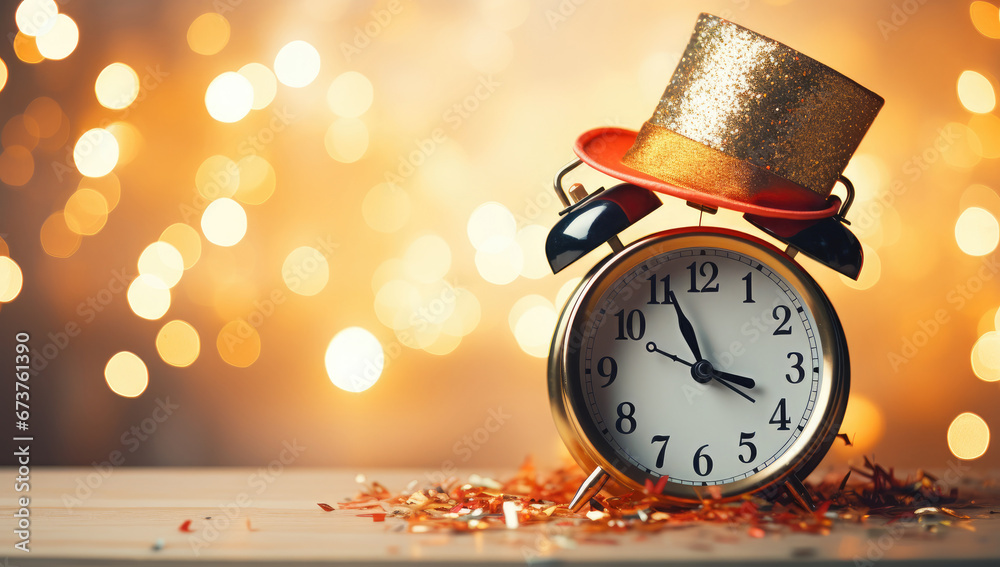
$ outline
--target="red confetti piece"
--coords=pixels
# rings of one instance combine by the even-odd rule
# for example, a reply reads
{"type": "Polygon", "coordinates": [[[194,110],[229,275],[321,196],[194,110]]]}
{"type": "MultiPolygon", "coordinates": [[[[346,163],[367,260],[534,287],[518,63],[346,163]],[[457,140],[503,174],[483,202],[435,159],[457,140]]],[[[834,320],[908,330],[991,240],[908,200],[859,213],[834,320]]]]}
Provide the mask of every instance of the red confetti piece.
{"type": "Polygon", "coordinates": [[[179,531],[187,533],[193,532],[195,530],[191,529],[192,520],[188,519],[183,522],[179,527],[179,531]]]}
{"type": "Polygon", "coordinates": [[[252,527],[251,522],[251,520],[248,516],[246,519],[246,526],[249,531],[259,531],[259,530],[252,527]]]}
{"type": "Polygon", "coordinates": [[[320,502],[316,504],[323,510],[327,512],[330,512],[335,510],[335,508],[328,504],[320,502]]]}
{"type": "Polygon", "coordinates": [[[358,514],[357,517],[371,517],[374,522],[384,522],[386,517],[386,513],[373,513],[369,514],[358,514]]]}

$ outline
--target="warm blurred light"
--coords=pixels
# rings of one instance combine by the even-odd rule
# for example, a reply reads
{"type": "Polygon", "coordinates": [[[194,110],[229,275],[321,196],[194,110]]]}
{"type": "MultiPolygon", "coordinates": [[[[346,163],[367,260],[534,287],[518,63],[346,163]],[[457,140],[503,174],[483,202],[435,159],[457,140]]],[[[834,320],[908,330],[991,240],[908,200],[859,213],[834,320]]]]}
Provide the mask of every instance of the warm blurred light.
{"type": "Polygon", "coordinates": [[[205,100],[206,107],[211,117],[221,122],[228,123],[237,122],[246,116],[252,108],[254,100],[254,92],[252,84],[246,77],[236,72],[224,72],[211,81],[206,91],[205,100]]]}
{"type": "Polygon", "coordinates": [[[956,241],[960,249],[965,253],[972,256],[981,256],[991,253],[997,246],[1000,241],[1000,226],[993,214],[986,210],[978,207],[969,207],[959,216],[954,229],[956,241]]]}
{"type": "Polygon", "coordinates": [[[21,114],[18,114],[11,117],[4,126],[0,135],[0,143],[4,148],[12,146],[21,146],[30,151],[35,148],[39,140],[39,129],[37,124],[31,118],[21,114]]]}
{"type": "Polygon", "coordinates": [[[503,31],[508,31],[518,27],[524,23],[531,11],[531,4],[529,0],[481,0],[478,5],[485,21],[493,28],[503,31]]]}
{"type": "Polygon", "coordinates": [[[127,300],[133,312],[139,317],[150,320],[156,320],[162,317],[168,310],[171,302],[171,295],[168,287],[157,277],[145,274],[141,274],[128,285],[127,300]]]}
{"type": "Polygon", "coordinates": [[[139,148],[142,142],[142,137],[138,129],[130,123],[122,121],[118,121],[110,124],[106,128],[115,138],[119,147],[119,157],[117,165],[125,165],[131,162],[139,152],[139,148]]]}
{"type": "Polygon", "coordinates": [[[8,256],[0,256],[0,302],[9,302],[16,298],[22,289],[23,281],[23,275],[21,269],[13,259],[8,256]]]}
{"type": "Polygon", "coordinates": [[[849,398],[847,408],[838,432],[845,433],[852,441],[853,445],[847,449],[853,452],[861,454],[867,454],[873,450],[884,434],[886,421],[882,411],[873,401],[863,395],[852,393],[849,398]]]}
{"type": "Polygon", "coordinates": [[[472,213],[467,224],[467,234],[473,246],[478,250],[489,253],[499,253],[509,248],[515,239],[517,223],[512,213],[502,204],[495,202],[487,202],[477,207],[472,213]]]}
{"type": "Polygon", "coordinates": [[[200,340],[197,332],[192,325],[182,320],[172,320],[165,324],[158,333],[155,340],[157,351],[163,361],[175,367],[187,367],[196,360],[200,352],[200,340]]]}
{"type": "Polygon", "coordinates": [[[475,261],[478,272],[482,278],[491,283],[498,285],[503,285],[513,282],[522,271],[524,263],[523,253],[519,245],[512,240],[506,248],[498,252],[488,252],[481,249],[476,252],[475,261]]]}
{"type": "Polygon", "coordinates": [[[106,66],[98,76],[95,82],[95,91],[98,102],[106,108],[116,110],[128,107],[137,98],[140,88],[139,76],[131,67],[123,63],[117,62],[106,66]]]}
{"type": "Polygon", "coordinates": [[[106,383],[113,392],[124,397],[133,398],[143,394],[148,384],[148,370],[143,361],[134,353],[127,351],[121,351],[112,356],[106,365],[104,373],[106,383]]]}
{"type": "Polygon", "coordinates": [[[289,87],[298,88],[307,86],[318,76],[320,68],[320,56],[317,50],[309,43],[301,40],[294,40],[281,48],[275,58],[274,65],[274,71],[278,81],[289,87]]]}
{"type": "Polygon", "coordinates": [[[352,163],[363,157],[368,148],[369,142],[369,135],[367,127],[364,122],[357,118],[336,118],[327,130],[324,140],[326,151],[331,158],[343,163],[352,163]]]}
{"type": "Polygon", "coordinates": [[[582,277],[573,277],[568,280],[561,286],[556,295],[554,304],[556,308],[561,309],[565,306],[571,295],[582,280],[582,277]]]}
{"type": "Polygon", "coordinates": [[[665,80],[670,77],[677,64],[680,57],[680,52],[655,51],[646,55],[639,65],[636,77],[643,99],[657,100],[663,92],[665,80]]]}
{"type": "Polygon", "coordinates": [[[349,392],[362,392],[373,386],[382,374],[385,359],[382,345],[372,333],[361,327],[349,327],[337,333],[330,342],[325,355],[325,366],[330,380],[336,387],[349,392]]]}
{"type": "Polygon", "coordinates": [[[93,178],[89,177],[82,177],[78,185],[78,189],[91,189],[101,194],[105,200],[107,211],[109,213],[115,209],[120,199],[120,182],[117,176],[113,172],[107,175],[102,177],[93,178]]]}
{"type": "Polygon", "coordinates": [[[223,49],[229,41],[230,35],[230,25],[227,19],[219,13],[209,12],[199,15],[190,25],[187,32],[187,42],[191,50],[202,55],[214,55],[223,49]]]}
{"type": "Polygon", "coordinates": [[[978,414],[966,412],[957,416],[951,423],[948,429],[947,436],[949,448],[955,457],[965,460],[972,460],[978,458],[984,454],[989,446],[990,434],[988,425],[978,414]]]}
{"type": "MultiPolygon", "coordinates": [[[[980,318],[976,326],[976,335],[980,337],[986,333],[995,331],[997,328],[996,324],[997,322],[998,314],[1000,314],[1000,309],[996,308],[988,309],[980,318]]],[[[975,347],[972,351],[975,352],[975,347]]]]}
{"type": "Polygon", "coordinates": [[[548,228],[540,225],[527,225],[517,232],[515,239],[523,254],[523,265],[519,275],[531,279],[538,279],[550,275],[551,271],[545,253],[545,243],[548,233],[548,228]]]}
{"type": "MultiPolygon", "coordinates": [[[[1000,380],[1000,334],[994,329],[983,334],[974,345],[971,352],[971,366],[976,376],[982,380],[989,382],[995,382],[1000,380]]],[[[997,315],[1000,316],[1000,310],[997,315]]]]}
{"type": "Polygon", "coordinates": [[[454,292],[455,296],[454,301],[455,305],[452,313],[447,319],[442,327],[442,332],[455,336],[463,337],[472,333],[478,325],[481,319],[481,306],[477,297],[471,292],[462,288],[455,288],[454,292]]]}
{"type": "Polygon", "coordinates": [[[6,84],[8,77],[8,70],[6,65],[2,58],[0,61],[0,92],[6,84]]]}
{"type": "Polygon", "coordinates": [[[53,136],[59,131],[63,117],[62,110],[58,103],[49,97],[42,96],[34,99],[28,105],[25,110],[25,116],[29,117],[37,124],[39,138],[48,138],[53,136]]]}
{"type": "Polygon", "coordinates": [[[366,76],[356,71],[348,71],[338,76],[331,84],[327,93],[327,102],[331,110],[340,117],[358,117],[367,111],[373,102],[373,86],[366,76]]]}
{"type": "Polygon", "coordinates": [[[970,13],[971,19],[975,27],[980,33],[989,38],[1000,39],[1000,11],[997,6],[989,2],[976,0],[970,4],[970,13]]]}
{"type": "Polygon", "coordinates": [[[981,147],[981,156],[988,159],[995,159],[1000,157],[1000,118],[992,114],[974,114],[970,119],[967,126],[974,132],[980,143],[981,147]]]}
{"type": "Polygon", "coordinates": [[[451,266],[452,253],[450,247],[446,241],[438,235],[428,234],[415,239],[406,250],[403,257],[407,276],[413,280],[424,283],[431,283],[441,279],[446,275],[451,266]]]}
{"type": "Polygon", "coordinates": [[[89,177],[102,177],[110,173],[117,164],[119,156],[119,148],[116,138],[108,130],[101,128],[94,128],[84,133],[77,142],[74,148],[73,155],[75,165],[82,175],[89,177]]]}
{"type": "Polygon", "coordinates": [[[0,256],[9,256],[9,247],[5,240],[0,235],[0,256]]]}
{"type": "Polygon", "coordinates": [[[854,280],[843,275],[839,275],[841,280],[847,287],[858,290],[864,290],[869,289],[878,283],[881,276],[881,260],[879,255],[875,249],[867,244],[862,243],[862,247],[864,263],[858,280],[854,280]]]}
{"type": "Polygon", "coordinates": [[[962,169],[971,169],[980,162],[983,152],[982,144],[973,130],[964,124],[950,121],[942,130],[952,137],[952,142],[941,154],[946,162],[950,165],[962,169]]]}
{"type": "Polygon", "coordinates": [[[208,241],[219,246],[229,247],[237,244],[245,235],[247,228],[247,218],[244,209],[234,200],[227,198],[221,198],[213,201],[207,206],[202,216],[201,223],[202,231],[208,241]]]}
{"type": "Polygon", "coordinates": [[[47,218],[40,228],[40,242],[44,251],[50,256],[58,258],[67,258],[73,255],[79,248],[83,237],[69,229],[62,211],[58,211],[47,218]]]}
{"type": "Polygon", "coordinates": [[[107,202],[101,193],[89,188],[83,188],[74,192],[67,201],[64,211],[65,221],[70,230],[78,234],[86,236],[98,234],[105,225],[108,217],[109,209],[107,202]]]}
{"type": "Polygon", "coordinates": [[[10,186],[17,187],[22,186],[29,182],[34,174],[34,158],[29,150],[21,146],[11,146],[4,149],[0,155],[0,181],[10,186]]]}
{"type": "Polygon", "coordinates": [[[405,279],[405,264],[400,258],[389,258],[379,264],[373,273],[371,279],[371,285],[373,293],[377,293],[384,285],[391,281],[405,279]]]}
{"type": "Polygon", "coordinates": [[[425,352],[438,356],[444,356],[454,351],[461,343],[462,337],[453,335],[446,332],[441,332],[433,342],[423,348],[425,352]]]}
{"type": "Polygon", "coordinates": [[[996,103],[995,92],[990,80],[978,72],[970,70],[966,70],[961,73],[957,83],[958,95],[961,102],[967,110],[977,113],[987,113],[992,111],[996,103]]]}
{"type": "Polygon", "coordinates": [[[888,169],[879,157],[869,153],[858,153],[853,156],[844,171],[844,175],[850,179],[856,190],[855,200],[854,204],[859,206],[875,198],[880,194],[881,190],[889,175],[888,169]]]}
{"type": "Polygon", "coordinates": [[[196,187],[200,195],[207,199],[212,200],[222,197],[231,197],[239,190],[240,180],[240,171],[238,166],[233,160],[221,155],[213,155],[203,161],[196,171],[195,180],[196,187]]]}
{"type": "Polygon", "coordinates": [[[283,280],[290,291],[305,296],[314,296],[323,290],[329,281],[329,265],[326,258],[317,249],[307,246],[302,246],[291,251],[287,256],[282,266],[281,272],[283,280]]]}
{"type": "Polygon", "coordinates": [[[158,241],[146,247],[140,255],[137,265],[139,274],[152,276],[151,283],[159,282],[166,288],[172,288],[179,282],[184,270],[184,261],[179,251],[169,243],[158,241]]]}
{"type": "Polygon", "coordinates": [[[248,324],[245,320],[239,319],[227,322],[220,331],[217,340],[216,346],[221,358],[229,365],[241,368],[249,367],[259,358],[261,351],[261,344],[260,337],[255,328],[248,324]]]}
{"type": "Polygon", "coordinates": [[[254,62],[245,65],[239,69],[238,73],[246,77],[252,86],[254,95],[252,106],[253,109],[258,110],[265,108],[272,102],[276,94],[277,86],[277,81],[273,72],[267,66],[254,62]]]}
{"type": "Polygon", "coordinates": [[[187,270],[193,267],[200,258],[202,249],[200,236],[196,230],[189,225],[182,223],[176,223],[167,227],[160,235],[159,240],[168,244],[178,251],[182,258],[183,265],[183,269],[187,270]]]}
{"type": "Polygon", "coordinates": [[[52,27],[43,34],[36,36],[36,43],[39,53],[44,57],[51,60],[62,60],[71,54],[77,46],[79,38],[79,31],[75,22],[68,16],[64,14],[58,14],[52,27]]]}
{"type": "Polygon", "coordinates": [[[556,310],[549,300],[539,295],[528,295],[517,301],[511,309],[508,319],[509,326],[520,348],[526,353],[534,357],[543,358],[547,357],[557,319],[556,310]]]}
{"type": "Polygon", "coordinates": [[[39,63],[45,59],[39,51],[34,37],[26,35],[19,31],[15,36],[12,45],[15,55],[23,62],[31,64],[39,63]]]}
{"type": "Polygon", "coordinates": [[[37,36],[46,33],[55,25],[58,12],[58,6],[54,0],[23,0],[18,6],[15,13],[15,23],[21,32],[29,36],[37,36]]]}
{"type": "Polygon", "coordinates": [[[377,231],[385,233],[392,233],[403,227],[409,219],[411,207],[408,193],[402,188],[392,184],[381,183],[371,188],[366,194],[362,204],[362,212],[365,220],[369,227],[377,231]]]}
{"type": "Polygon", "coordinates": [[[242,158],[237,165],[239,172],[239,186],[232,198],[247,204],[256,205],[264,203],[272,196],[276,187],[276,176],[273,167],[266,159],[255,154],[251,154],[242,158]]]}
{"type": "MultiPolygon", "coordinates": [[[[493,74],[500,73],[508,67],[513,57],[514,51],[513,42],[507,34],[499,30],[480,27],[468,27],[465,33],[465,41],[461,51],[467,62],[480,73],[493,74]]],[[[469,111],[476,110],[473,108],[465,108],[469,111]]]]}
{"type": "Polygon", "coordinates": [[[979,184],[972,184],[963,191],[959,201],[959,207],[963,210],[969,207],[976,206],[989,210],[1000,210],[1000,196],[991,188],[985,185],[979,184]]]}
{"type": "Polygon", "coordinates": [[[414,285],[407,281],[400,279],[388,281],[379,288],[375,296],[374,308],[376,315],[381,323],[387,327],[397,330],[407,329],[411,324],[410,316],[419,309],[421,300],[420,293],[414,285]]]}

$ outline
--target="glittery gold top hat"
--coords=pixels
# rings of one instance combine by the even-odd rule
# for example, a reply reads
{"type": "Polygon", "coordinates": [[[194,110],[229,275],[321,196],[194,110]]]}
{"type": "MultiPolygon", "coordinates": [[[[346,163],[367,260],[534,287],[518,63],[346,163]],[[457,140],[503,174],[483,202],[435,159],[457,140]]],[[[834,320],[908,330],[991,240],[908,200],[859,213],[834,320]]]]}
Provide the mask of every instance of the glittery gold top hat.
{"type": "Polygon", "coordinates": [[[652,117],[636,132],[618,128],[603,128],[585,132],[576,142],[575,151],[584,162],[613,177],[701,204],[732,209],[762,216],[804,219],[829,217],[838,212],[839,200],[829,194],[885,100],[832,69],[780,43],[721,18],[704,13],[699,16],[692,37],[652,117]]]}

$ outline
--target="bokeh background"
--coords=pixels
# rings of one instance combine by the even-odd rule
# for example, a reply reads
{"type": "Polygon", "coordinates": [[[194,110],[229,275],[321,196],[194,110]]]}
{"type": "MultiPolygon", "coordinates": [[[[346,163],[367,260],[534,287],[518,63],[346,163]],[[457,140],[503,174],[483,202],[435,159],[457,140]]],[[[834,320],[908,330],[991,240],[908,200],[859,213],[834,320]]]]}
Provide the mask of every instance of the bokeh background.
{"type": "MultiPolygon", "coordinates": [[[[854,371],[846,431],[856,445],[832,450],[821,471],[870,456],[896,468],[941,471],[963,458],[984,473],[1000,466],[1000,451],[989,445],[989,430],[1000,428],[1000,315],[998,240],[1000,127],[996,104],[1000,19],[996,2],[721,0],[698,2],[615,2],[600,0],[417,2],[406,0],[342,2],[29,0],[3,3],[0,188],[0,345],[5,368],[0,407],[12,407],[15,334],[28,331],[33,354],[30,403],[33,464],[91,465],[119,451],[126,465],[260,465],[278,458],[288,443],[303,447],[296,464],[353,468],[414,467],[433,475],[515,467],[527,454],[553,465],[565,454],[551,420],[546,388],[547,341],[571,286],[609,250],[597,251],[556,277],[548,272],[541,248],[560,207],[551,190],[551,176],[569,160],[574,138],[588,128],[611,125],[637,128],[652,112],[702,10],[728,18],[817,58],[886,98],[886,104],[847,170],[859,193],[850,217],[867,255],[860,282],[850,281],[807,259],[800,260],[828,292],[846,328],[854,371]]],[[[699,222],[699,213],[666,196],[665,206],[627,231],[624,240],[699,222]]],[[[723,211],[702,222],[760,234],[735,213],[723,211]]],[[[609,181],[594,172],[573,175],[592,190],[609,181]]]]}

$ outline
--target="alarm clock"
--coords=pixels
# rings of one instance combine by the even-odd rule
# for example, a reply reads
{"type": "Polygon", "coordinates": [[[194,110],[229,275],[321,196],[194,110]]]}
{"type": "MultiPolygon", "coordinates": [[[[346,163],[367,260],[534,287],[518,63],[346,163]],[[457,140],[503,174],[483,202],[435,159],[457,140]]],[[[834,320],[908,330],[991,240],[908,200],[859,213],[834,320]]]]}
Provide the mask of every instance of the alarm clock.
{"type": "Polygon", "coordinates": [[[546,256],[555,274],[607,242],[613,250],[586,274],[563,308],[551,343],[547,385],[557,430],[575,460],[590,474],[569,506],[577,511],[599,491],[644,491],[671,504],[692,505],[708,499],[732,500],[754,492],[771,498],[784,491],[806,509],[814,505],[803,481],[823,458],[839,432],[849,395],[850,371],[848,347],[842,325],[828,296],[795,258],[799,252],[855,280],[863,264],[861,245],[846,225],[855,190],[842,171],[883,102],[880,97],[829,68],[777,42],[714,16],[701,14],[686,52],[652,117],[638,132],[617,128],[592,129],[576,140],[576,158],[555,175],[554,189],[565,207],[546,239],[546,256]],[[689,205],[711,215],[721,207],[737,210],[762,236],[727,228],[693,226],[657,231],[623,246],[617,235],[661,206],[660,194],[681,198],[689,205]],[[624,183],[590,192],[576,183],[567,192],[562,180],[583,163],[624,183]],[[843,201],[831,192],[838,181],[847,191],[843,201]],[[766,58],[747,57],[747,50],[768,53],[766,58]]]}

